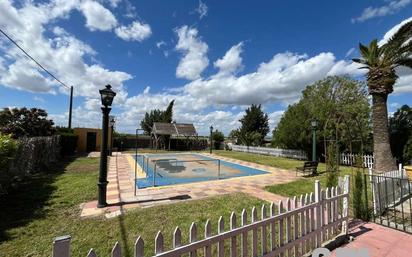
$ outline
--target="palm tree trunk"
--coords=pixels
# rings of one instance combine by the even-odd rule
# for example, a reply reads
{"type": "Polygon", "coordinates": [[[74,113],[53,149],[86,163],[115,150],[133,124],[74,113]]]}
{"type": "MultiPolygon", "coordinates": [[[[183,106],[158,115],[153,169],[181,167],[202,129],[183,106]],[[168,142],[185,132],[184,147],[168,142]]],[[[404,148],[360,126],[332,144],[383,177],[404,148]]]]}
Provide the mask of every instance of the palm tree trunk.
{"type": "Polygon", "coordinates": [[[379,94],[373,94],[372,97],[373,104],[372,108],[373,112],[372,116],[373,122],[373,133],[374,165],[374,171],[378,173],[382,173],[388,171],[396,170],[397,169],[395,160],[392,155],[389,138],[388,120],[387,105],[387,95],[379,94]]]}

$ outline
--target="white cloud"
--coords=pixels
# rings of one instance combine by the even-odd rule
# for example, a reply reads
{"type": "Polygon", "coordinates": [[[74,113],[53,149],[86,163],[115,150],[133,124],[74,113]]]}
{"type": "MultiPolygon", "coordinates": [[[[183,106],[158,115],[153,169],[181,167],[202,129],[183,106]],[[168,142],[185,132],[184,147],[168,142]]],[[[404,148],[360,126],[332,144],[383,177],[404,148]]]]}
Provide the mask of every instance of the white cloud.
{"type": "Polygon", "coordinates": [[[160,41],[156,43],[156,47],[160,49],[161,47],[166,45],[166,42],[164,41],[160,41]]]}
{"type": "Polygon", "coordinates": [[[219,72],[224,73],[233,73],[237,71],[243,67],[242,63],[242,59],[240,55],[242,51],[243,44],[242,42],[232,47],[231,47],[221,59],[219,59],[214,62],[214,66],[219,68],[219,72]]]}
{"type": "Polygon", "coordinates": [[[200,0],[199,1],[199,5],[195,10],[199,15],[199,19],[201,19],[206,16],[207,16],[208,10],[208,9],[207,5],[200,0]]]}
{"type": "Polygon", "coordinates": [[[108,0],[109,3],[111,7],[116,8],[118,5],[122,0],[108,0]]]}
{"type": "Polygon", "coordinates": [[[80,9],[84,15],[86,19],[86,26],[92,31],[99,30],[104,31],[108,31],[112,29],[117,25],[117,21],[115,17],[111,12],[111,11],[107,9],[99,3],[95,1],[86,0],[80,4],[80,9]]]}
{"type": "Polygon", "coordinates": [[[138,41],[140,42],[149,37],[152,33],[151,29],[149,25],[144,23],[140,23],[139,21],[134,21],[133,23],[128,26],[121,26],[115,29],[115,31],[116,35],[124,40],[129,41],[138,41]]]}
{"type": "Polygon", "coordinates": [[[353,18],[351,19],[352,23],[361,22],[377,17],[381,17],[397,13],[398,12],[405,7],[411,3],[411,0],[393,0],[391,1],[386,1],[387,3],[386,5],[378,7],[371,7],[371,6],[364,9],[362,13],[359,17],[353,18]]]}
{"type": "Polygon", "coordinates": [[[269,121],[270,131],[271,131],[276,127],[280,120],[284,112],[284,110],[278,110],[280,111],[275,111],[269,114],[269,121]]]}
{"type": "Polygon", "coordinates": [[[190,28],[186,25],[174,30],[178,37],[178,42],[175,49],[183,53],[183,57],[182,57],[176,70],[176,76],[179,78],[183,78],[191,80],[199,79],[202,72],[209,65],[209,61],[206,55],[208,50],[208,45],[202,41],[200,37],[198,37],[198,30],[195,28],[190,28]]]}
{"type": "Polygon", "coordinates": [[[36,101],[40,102],[41,103],[45,103],[46,102],[44,98],[38,96],[34,96],[33,100],[34,99],[36,101]]]}
{"type": "Polygon", "coordinates": [[[355,53],[356,49],[353,47],[349,49],[345,55],[345,57],[349,57],[353,55],[355,53]]]}

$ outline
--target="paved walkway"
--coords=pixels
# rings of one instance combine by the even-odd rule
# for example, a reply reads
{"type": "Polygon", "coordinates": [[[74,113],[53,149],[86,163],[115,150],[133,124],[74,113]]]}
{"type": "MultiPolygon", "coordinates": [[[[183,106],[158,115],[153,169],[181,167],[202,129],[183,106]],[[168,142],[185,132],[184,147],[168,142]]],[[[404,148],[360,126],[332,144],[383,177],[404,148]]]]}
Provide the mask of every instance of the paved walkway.
{"type": "MultiPolygon", "coordinates": [[[[355,226],[350,229],[349,232],[354,237],[354,241],[342,247],[342,248],[355,250],[367,249],[369,257],[403,257],[412,256],[412,235],[390,228],[373,223],[358,222],[355,226]]],[[[339,257],[336,252],[340,250],[333,251],[331,256],[335,257],[335,256],[339,257]]],[[[357,255],[353,254],[352,256],[365,256],[363,255],[357,255]]]]}
{"type": "Polygon", "coordinates": [[[109,218],[120,214],[126,209],[140,207],[149,207],[157,205],[173,203],[188,200],[201,199],[207,197],[225,194],[242,192],[266,201],[275,202],[285,199],[285,197],[270,193],[264,190],[265,186],[269,185],[289,182],[297,179],[294,172],[277,168],[222,157],[213,155],[213,157],[255,168],[266,170],[269,174],[235,178],[220,180],[151,188],[137,189],[136,196],[134,196],[134,169],[128,160],[128,155],[118,153],[110,159],[108,169],[108,176],[107,201],[109,206],[105,208],[96,208],[97,201],[88,202],[83,205],[81,215],[82,217],[93,216],[104,214],[109,218]]]}

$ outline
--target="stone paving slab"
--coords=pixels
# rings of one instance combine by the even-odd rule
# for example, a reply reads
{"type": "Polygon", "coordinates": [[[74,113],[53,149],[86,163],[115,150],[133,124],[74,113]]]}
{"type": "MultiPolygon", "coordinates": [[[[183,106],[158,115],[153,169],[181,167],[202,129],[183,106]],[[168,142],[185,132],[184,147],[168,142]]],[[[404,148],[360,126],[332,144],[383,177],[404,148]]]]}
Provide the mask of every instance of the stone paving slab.
{"type": "Polygon", "coordinates": [[[110,158],[108,168],[108,178],[107,197],[109,205],[108,207],[100,209],[96,207],[97,201],[93,201],[82,206],[81,217],[93,216],[105,214],[107,218],[115,216],[112,212],[119,214],[123,213],[124,209],[140,207],[149,207],[158,205],[174,203],[179,201],[201,199],[208,197],[225,194],[242,192],[266,201],[275,202],[286,199],[285,197],[273,194],[264,190],[264,186],[275,184],[288,182],[297,179],[294,172],[286,170],[248,162],[213,155],[205,154],[207,156],[239,164],[250,167],[264,170],[269,172],[269,174],[232,178],[221,180],[209,181],[158,187],[152,188],[136,189],[136,197],[134,194],[134,166],[130,161],[130,155],[117,153],[110,158]]]}
{"type": "MultiPolygon", "coordinates": [[[[354,236],[354,241],[342,247],[348,249],[354,249],[358,250],[363,249],[367,249],[369,257],[403,257],[412,256],[412,235],[397,230],[373,223],[357,222],[349,231],[350,235],[354,236]]],[[[334,250],[330,256],[336,257],[336,250],[334,250]]]]}

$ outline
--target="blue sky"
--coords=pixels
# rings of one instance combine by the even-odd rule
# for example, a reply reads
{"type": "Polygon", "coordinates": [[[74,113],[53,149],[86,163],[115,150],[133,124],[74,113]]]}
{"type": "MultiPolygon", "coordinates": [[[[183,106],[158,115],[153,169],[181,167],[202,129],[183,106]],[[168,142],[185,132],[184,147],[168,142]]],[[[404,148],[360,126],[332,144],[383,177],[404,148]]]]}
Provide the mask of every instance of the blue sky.
{"type": "MultiPolygon", "coordinates": [[[[396,26],[412,17],[412,0],[350,1],[190,1],[62,0],[35,2],[0,0],[0,27],[12,37],[40,62],[65,83],[74,86],[75,97],[73,122],[74,126],[99,127],[101,120],[98,90],[109,82],[117,92],[113,112],[117,118],[117,129],[124,132],[132,132],[138,125],[145,112],[153,108],[165,108],[172,99],[176,99],[175,116],[176,122],[193,122],[201,134],[205,134],[211,124],[227,133],[238,126],[238,121],[246,107],[252,103],[262,104],[269,115],[272,128],[276,125],[287,105],[297,101],[304,86],[328,75],[348,74],[356,78],[363,79],[363,72],[349,60],[358,55],[357,46],[359,42],[368,43],[373,37],[383,41],[396,30],[396,26]]],[[[40,107],[46,109],[57,124],[67,125],[68,92],[36,67],[2,36],[0,42],[0,97],[1,107],[40,107]]],[[[393,111],[402,104],[412,105],[412,70],[400,70],[400,78],[389,100],[389,112],[393,111]]]]}

